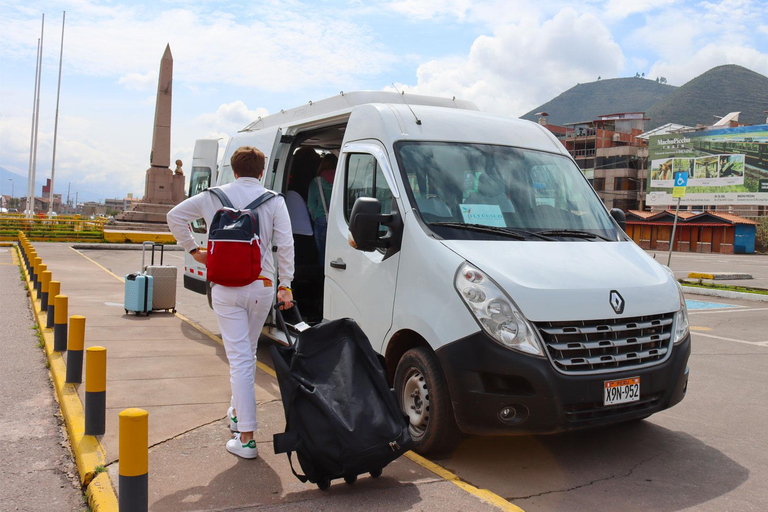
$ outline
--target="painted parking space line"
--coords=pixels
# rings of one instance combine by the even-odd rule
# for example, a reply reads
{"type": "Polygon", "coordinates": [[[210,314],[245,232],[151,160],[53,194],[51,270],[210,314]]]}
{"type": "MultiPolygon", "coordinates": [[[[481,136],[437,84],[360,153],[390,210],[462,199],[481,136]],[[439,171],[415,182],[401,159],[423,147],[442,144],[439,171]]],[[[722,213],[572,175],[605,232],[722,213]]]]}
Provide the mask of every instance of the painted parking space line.
{"type": "Polygon", "coordinates": [[[758,311],[768,311],[768,308],[754,308],[742,309],[738,307],[721,310],[699,310],[689,311],[689,314],[708,314],[731,313],[753,312],[758,311]]]}
{"type": "Polygon", "coordinates": [[[768,347],[768,341],[752,341],[742,340],[709,334],[707,334],[700,332],[693,332],[692,334],[699,336],[703,336],[709,338],[718,339],[718,340],[734,342],[756,346],[768,347]]]}
{"type": "Polygon", "coordinates": [[[694,310],[724,309],[740,308],[741,306],[736,305],[703,301],[696,300],[686,299],[686,306],[689,311],[694,310]]]}

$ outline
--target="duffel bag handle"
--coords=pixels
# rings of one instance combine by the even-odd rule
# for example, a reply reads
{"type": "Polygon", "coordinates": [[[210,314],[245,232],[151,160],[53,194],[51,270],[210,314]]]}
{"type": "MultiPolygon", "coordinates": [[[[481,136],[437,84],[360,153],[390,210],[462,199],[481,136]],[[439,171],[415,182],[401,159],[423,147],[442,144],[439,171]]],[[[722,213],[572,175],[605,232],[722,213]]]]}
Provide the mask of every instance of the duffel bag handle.
{"type": "MultiPolygon", "coordinates": [[[[297,348],[298,336],[296,337],[296,341],[293,341],[283,315],[283,310],[280,308],[285,305],[285,302],[281,301],[275,304],[274,308],[275,310],[279,328],[285,333],[286,339],[289,345],[295,349],[297,348]]],[[[298,308],[297,302],[292,299],[293,308],[290,308],[295,311],[295,315],[298,320],[292,327],[301,332],[309,327],[303,320],[298,308]]]]}

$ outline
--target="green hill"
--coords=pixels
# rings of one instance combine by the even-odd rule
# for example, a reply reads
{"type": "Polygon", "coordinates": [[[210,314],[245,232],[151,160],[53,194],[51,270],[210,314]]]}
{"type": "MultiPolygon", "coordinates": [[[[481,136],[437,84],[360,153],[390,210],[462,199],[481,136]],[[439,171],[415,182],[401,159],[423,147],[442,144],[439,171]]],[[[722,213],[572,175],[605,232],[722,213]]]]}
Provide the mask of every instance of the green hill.
{"type": "Polygon", "coordinates": [[[671,122],[693,126],[697,124],[712,124],[715,120],[714,116],[723,116],[734,111],[741,111],[739,122],[745,124],[762,124],[766,121],[764,111],[768,109],[768,77],[737,65],[724,65],[713,68],[678,88],[670,95],[659,101],[645,112],[652,119],[647,127],[649,129],[671,122]]]}
{"type": "Polygon", "coordinates": [[[658,83],[654,80],[632,77],[601,80],[594,82],[576,85],[548,102],[520,117],[530,120],[536,121],[535,113],[543,111],[549,113],[548,122],[552,124],[561,125],[565,123],[588,121],[592,120],[601,115],[623,112],[646,112],[655,104],[661,100],[668,97],[676,91],[677,87],[658,83]]]}

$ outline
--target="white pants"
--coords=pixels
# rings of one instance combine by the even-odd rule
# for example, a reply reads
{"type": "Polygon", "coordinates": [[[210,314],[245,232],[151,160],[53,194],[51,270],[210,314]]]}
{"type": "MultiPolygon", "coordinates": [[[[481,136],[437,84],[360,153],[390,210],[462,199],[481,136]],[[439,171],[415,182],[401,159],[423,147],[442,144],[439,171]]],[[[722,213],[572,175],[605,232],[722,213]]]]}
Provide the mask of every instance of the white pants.
{"type": "Polygon", "coordinates": [[[239,287],[213,286],[211,291],[213,308],[216,314],[230,368],[231,389],[238,420],[238,429],[243,433],[257,430],[255,390],[254,385],[258,341],[266,318],[273,301],[274,290],[273,286],[265,286],[264,280],[257,280],[247,286],[239,287]]]}

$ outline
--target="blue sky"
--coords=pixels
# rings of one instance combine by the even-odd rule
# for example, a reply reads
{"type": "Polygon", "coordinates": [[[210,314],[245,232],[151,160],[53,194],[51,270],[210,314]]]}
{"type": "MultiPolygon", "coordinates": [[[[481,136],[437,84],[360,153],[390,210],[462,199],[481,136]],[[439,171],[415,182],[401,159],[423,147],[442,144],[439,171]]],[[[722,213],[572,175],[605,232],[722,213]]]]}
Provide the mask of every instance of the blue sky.
{"type": "Polygon", "coordinates": [[[142,196],[144,173],[148,167],[158,66],[166,44],[170,43],[174,59],[172,155],[189,165],[195,138],[227,137],[259,116],[346,91],[397,87],[416,93],[452,96],[476,102],[481,109],[517,117],[578,83],[644,73],[648,77],[665,76],[671,85],[680,85],[718,64],[736,63],[768,76],[768,6],[764,0],[695,1],[667,0],[501,1],[497,0],[243,1],[167,0],[121,2],[80,0],[24,2],[0,0],[0,166],[26,176],[28,162],[36,47],[42,12],[46,14],[37,179],[50,175],[62,10],[67,12],[56,172],[56,192],[66,192],[67,185],[108,197],[123,197],[128,191],[142,196]]]}

